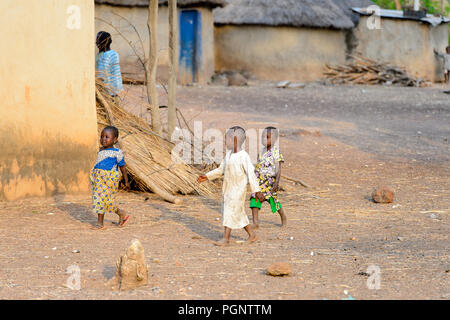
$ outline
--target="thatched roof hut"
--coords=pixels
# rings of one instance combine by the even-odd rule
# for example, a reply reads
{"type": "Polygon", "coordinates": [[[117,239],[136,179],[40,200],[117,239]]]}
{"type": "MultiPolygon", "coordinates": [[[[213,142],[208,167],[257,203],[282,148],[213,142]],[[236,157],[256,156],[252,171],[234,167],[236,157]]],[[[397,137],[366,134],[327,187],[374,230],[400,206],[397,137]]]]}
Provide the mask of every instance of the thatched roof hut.
{"type": "Polygon", "coordinates": [[[215,23],[219,25],[257,25],[280,26],[308,27],[319,28],[346,29],[354,28],[358,21],[358,15],[352,12],[352,7],[366,7],[373,4],[370,0],[279,0],[275,1],[271,0],[226,0],[228,4],[224,8],[216,9],[214,13],[215,23]]]}
{"type": "MultiPolygon", "coordinates": [[[[221,7],[225,5],[225,0],[178,0],[177,3],[179,7],[193,7],[198,6],[215,8],[216,7],[221,7]]],[[[148,7],[149,4],[149,0],[95,0],[96,4],[102,4],[115,6],[130,7],[148,7]]],[[[159,5],[167,5],[168,0],[159,0],[159,5]]]]}
{"type": "Polygon", "coordinates": [[[366,7],[374,4],[368,0],[226,0],[226,7],[214,9],[215,35],[215,62],[217,71],[238,70],[246,71],[261,79],[278,80],[312,81],[322,77],[324,65],[344,63],[347,55],[354,47],[352,33],[359,21],[359,16],[352,11],[352,7],[366,7]]]}
{"type": "MultiPolygon", "coordinates": [[[[183,59],[180,58],[179,75],[179,82],[184,84],[193,82],[206,83],[210,80],[214,72],[214,28],[213,9],[226,5],[225,0],[177,0],[180,16],[179,23],[180,53],[183,59]]],[[[144,69],[136,55],[136,51],[142,55],[144,50],[148,56],[149,47],[148,30],[147,24],[149,0],[95,0],[96,6],[96,31],[104,30],[110,32],[114,38],[112,48],[118,52],[120,57],[122,70],[127,78],[144,79],[144,69]],[[137,46],[137,50],[132,50],[131,45],[137,46]],[[138,36],[130,23],[134,26],[139,34],[138,36]],[[140,45],[141,38],[144,44],[142,49],[140,45]]],[[[158,37],[159,60],[158,79],[166,83],[168,74],[168,43],[169,35],[168,0],[159,0],[158,37]]]]}

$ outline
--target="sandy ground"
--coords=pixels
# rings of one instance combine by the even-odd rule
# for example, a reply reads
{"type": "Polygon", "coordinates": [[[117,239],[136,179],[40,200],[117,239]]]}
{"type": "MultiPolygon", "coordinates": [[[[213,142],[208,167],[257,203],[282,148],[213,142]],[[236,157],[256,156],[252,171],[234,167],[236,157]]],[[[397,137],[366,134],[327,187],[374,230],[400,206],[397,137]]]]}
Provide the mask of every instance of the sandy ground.
{"type": "Polygon", "coordinates": [[[90,226],[97,220],[90,210],[90,195],[58,196],[46,199],[30,199],[0,204],[0,214],[4,223],[0,225],[0,299],[345,299],[450,299],[449,271],[450,156],[448,140],[450,133],[450,96],[443,94],[441,88],[399,88],[308,85],[305,89],[275,89],[272,83],[260,83],[249,87],[237,88],[212,86],[180,88],[178,98],[180,108],[193,127],[193,121],[202,121],[203,129],[214,128],[223,129],[238,124],[249,130],[275,125],[281,129],[281,148],[286,160],[282,174],[304,180],[313,188],[305,188],[282,179],[280,197],[288,216],[288,227],[281,230],[279,217],[270,213],[267,205],[261,211],[261,227],[257,232],[260,241],[250,245],[235,243],[246,239],[245,231],[239,230],[232,232],[233,243],[229,248],[215,247],[212,242],[221,238],[220,204],[217,200],[194,196],[183,197],[183,205],[169,204],[152,195],[148,198],[136,193],[119,193],[120,205],[133,216],[126,228],[119,229],[111,224],[117,217],[106,217],[107,231],[91,231],[90,226]],[[145,249],[150,272],[149,285],[126,293],[112,291],[105,283],[114,275],[116,259],[135,237],[141,241],[145,249]],[[372,189],[385,184],[396,193],[392,204],[375,204],[369,199],[372,189]],[[292,263],[293,273],[287,277],[270,277],[264,272],[272,262],[292,263]],[[72,290],[64,286],[70,275],[65,272],[72,264],[81,268],[81,290],[72,290]],[[368,285],[370,265],[379,268],[380,289],[370,289],[368,285]]]}

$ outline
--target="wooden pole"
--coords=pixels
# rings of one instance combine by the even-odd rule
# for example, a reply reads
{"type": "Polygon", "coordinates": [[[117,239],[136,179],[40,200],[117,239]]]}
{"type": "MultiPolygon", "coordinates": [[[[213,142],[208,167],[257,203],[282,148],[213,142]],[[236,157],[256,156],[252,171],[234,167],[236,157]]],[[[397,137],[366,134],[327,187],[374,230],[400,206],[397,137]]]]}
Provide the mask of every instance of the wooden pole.
{"type": "Polygon", "coordinates": [[[170,28],[169,35],[169,67],[168,110],[168,139],[171,140],[172,135],[175,128],[176,120],[176,89],[177,83],[178,61],[178,23],[177,4],[177,0],[168,0],[169,10],[169,24],[170,28]]]}
{"type": "Polygon", "coordinates": [[[158,0],[149,0],[149,5],[148,26],[150,41],[149,59],[146,64],[147,84],[147,93],[151,107],[152,127],[153,131],[160,135],[162,134],[161,120],[160,116],[159,103],[159,98],[157,89],[156,84],[156,77],[158,58],[158,38],[157,34],[158,14],[158,0]]]}
{"type": "Polygon", "coordinates": [[[400,0],[394,0],[395,2],[396,10],[402,10],[402,6],[401,5],[400,0]]]}

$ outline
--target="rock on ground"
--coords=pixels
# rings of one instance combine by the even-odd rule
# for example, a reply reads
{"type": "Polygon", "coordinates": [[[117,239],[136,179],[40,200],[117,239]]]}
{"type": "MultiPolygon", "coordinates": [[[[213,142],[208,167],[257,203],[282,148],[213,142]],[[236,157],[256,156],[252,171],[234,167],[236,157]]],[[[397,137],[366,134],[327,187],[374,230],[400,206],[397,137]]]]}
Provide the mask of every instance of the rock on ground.
{"type": "Polygon", "coordinates": [[[274,263],[267,268],[266,272],[268,275],[275,276],[283,276],[288,275],[292,273],[292,265],[288,263],[284,262],[276,262],[278,263],[274,263]]]}
{"type": "Polygon", "coordinates": [[[389,203],[393,202],[394,198],[394,192],[389,189],[386,187],[382,187],[375,189],[372,194],[372,198],[374,202],[379,203],[389,203]]]}
{"type": "Polygon", "coordinates": [[[230,72],[228,75],[229,86],[246,86],[247,84],[247,79],[241,74],[237,72],[230,72]]]}
{"type": "Polygon", "coordinates": [[[138,287],[146,285],[148,282],[148,267],[145,262],[145,258],[144,249],[140,241],[135,239],[132,242],[130,246],[123,255],[121,255],[116,264],[116,273],[111,282],[112,288],[118,290],[127,290],[134,289],[138,287]]]}

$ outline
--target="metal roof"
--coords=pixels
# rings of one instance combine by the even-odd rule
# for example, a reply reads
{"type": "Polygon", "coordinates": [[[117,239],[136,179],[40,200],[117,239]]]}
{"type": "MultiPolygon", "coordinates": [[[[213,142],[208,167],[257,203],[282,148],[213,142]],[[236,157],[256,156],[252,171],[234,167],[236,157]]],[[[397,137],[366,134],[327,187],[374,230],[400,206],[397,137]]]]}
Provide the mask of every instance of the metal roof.
{"type": "MultiPolygon", "coordinates": [[[[450,23],[450,18],[441,16],[435,16],[431,14],[427,14],[426,17],[420,19],[403,15],[403,11],[399,10],[395,10],[379,9],[379,16],[385,18],[398,19],[407,20],[411,20],[425,22],[435,26],[439,25],[443,23],[450,23]]],[[[368,7],[369,8],[352,8],[353,11],[359,14],[369,16],[376,13],[368,7]]]]}

